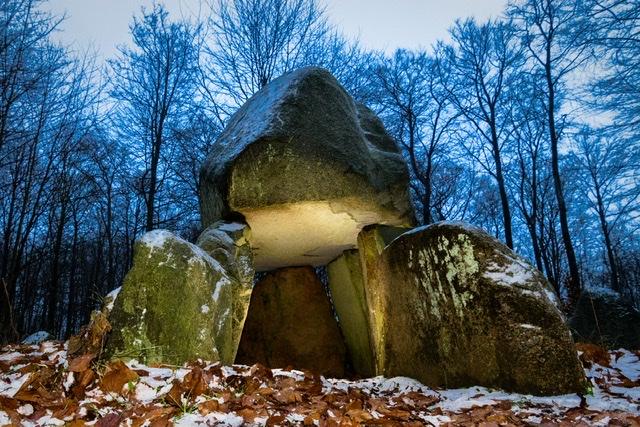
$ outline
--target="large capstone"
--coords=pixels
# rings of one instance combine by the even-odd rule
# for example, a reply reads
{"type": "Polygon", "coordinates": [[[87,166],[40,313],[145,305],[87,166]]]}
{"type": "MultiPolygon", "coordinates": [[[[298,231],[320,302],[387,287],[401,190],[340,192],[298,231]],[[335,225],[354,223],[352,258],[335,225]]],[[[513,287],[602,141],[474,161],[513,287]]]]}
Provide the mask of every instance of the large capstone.
{"type": "Polygon", "coordinates": [[[201,170],[200,202],[203,224],[207,226],[218,220],[242,216],[251,227],[256,270],[264,271],[287,266],[306,265],[325,265],[346,250],[355,247],[358,232],[365,226],[372,223],[406,225],[413,221],[408,196],[408,175],[406,166],[393,140],[386,132],[380,120],[366,106],[358,105],[330,73],[320,68],[308,67],[281,76],[264,87],[237,111],[213,147],[201,170]]]}
{"type": "Polygon", "coordinates": [[[345,356],[345,347],[336,321],[333,315],[330,302],[320,281],[311,267],[291,267],[277,270],[269,273],[257,283],[253,291],[250,306],[238,352],[236,363],[249,364],[259,363],[274,368],[285,368],[290,366],[299,369],[305,369],[321,374],[337,377],[344,376],[345,356]]]}
{"type": "MultiPolygon", "coordinates": [[[[196,244],[220,264],[232,280],[233,299],[232,322],[233,344],[232,348],[238,348],[242,331],[248,310],[254,282],[253,256],[249,241],[251,230],[247,225],[239,223],[229,223],[220,221],[207,228],[199,237],[196,244]]],[[[231,360],[236,359],[234,353],[231,360]]]]}
{"type": "Polygon", "coordinates": [[[385,246],[385,239],[376,227],[365,229],[360,237],[360,252],[363,263],[375,361],[378,375],[412,377],[430,386],[453,388],[480,385],[524,393],[542,395],[585,392],[586,383],[574,344],[552,289],[541,273],[500,242],[482,231],[462,224],[442,223],[416,229],[403,234],[385,246]]]}
{"type": "Polygon", "coordinates": [[[135,243],[133,265],[126,277],[109,314],[112,331],[106,345],[106,357],[122,359],[135,359],[148,363],[164,363],[179,364],[199,358],[211,361],[233,362],[237,344],[233,339],[233,280],[219,263],[200,248],[164,230],[155,230],[146,234],[135,243]]]}

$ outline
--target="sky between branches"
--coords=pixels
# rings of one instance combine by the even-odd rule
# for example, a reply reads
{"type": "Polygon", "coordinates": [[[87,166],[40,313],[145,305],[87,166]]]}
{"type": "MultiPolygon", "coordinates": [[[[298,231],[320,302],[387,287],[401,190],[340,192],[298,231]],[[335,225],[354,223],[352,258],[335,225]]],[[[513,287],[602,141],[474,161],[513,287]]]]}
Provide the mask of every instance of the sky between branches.
{"type": "MultiPolygon", "coordinates": [[[[457,18],[473,16],[482,21],[491,17],[499,17],[505,6],[507,0],[319,0],[327,9],[329,18],[346,36],[359,39],[365,48],[383,50],[390,53],[399,48],[428,48],[439,39],[449,40],[447,30],[457,18]]],[[[48,7],[56,14],[66,13],[67,18],[61,25],[57,38],[65,44],[71,44],[76,49],[83,51],[87,49],[95,50],[101,60],[115,56],[117,45],[129,42],[128,26],[133,14],[139,14],[141,6],[150,7],[152,0],[51,0],[48,7]]],[[[196,16],[205,15],[206,11],[200,9],[201,0],[164,0],[165,5],[172,15],[196,16]]]]}

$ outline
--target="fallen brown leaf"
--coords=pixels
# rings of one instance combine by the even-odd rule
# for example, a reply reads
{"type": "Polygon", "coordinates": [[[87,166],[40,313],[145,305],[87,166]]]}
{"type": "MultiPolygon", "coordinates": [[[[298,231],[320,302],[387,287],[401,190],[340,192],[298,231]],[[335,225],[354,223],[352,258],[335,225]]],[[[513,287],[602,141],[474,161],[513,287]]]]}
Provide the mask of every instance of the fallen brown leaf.
{"type": "Polygon", "coordinates": [[[100,388],[104,391],[118,393],[122,392],[123,386],[131,381],[135,381],[138,379],[138,375],[134,371],[130,369],[121,361],[116,361],[109,364],[105,373],[101,379],[100,384],[100,388]]]}
{"type": "Polygon", "coordinates": [[[351,420],[360,423],[373,419],[373,416],[367,411],[360,409],[351,409],[346,412],[345,416],[349,417],[351,420]]]}
{"type": "Polygon", "coordinates": [[[71,359],[68,369],[70,372],[82,372],[88,369],[96,355],[92,353],[90,353],[71,359]]]}
{"type": "Polygon", "coordinates": [[[237,410],[237,414],[243,418],[245,422],[250,423],[254,421],[257,416],[257,412],[253,409],[247,408],[245,408],[238,411],[237,410]]]}
{"type": "Polygon", "coordinates": [[[302,402],[302,397],[301,393],[297,391],[292,388],[287,388],[280,391],[275,394],[274,397],[277,401],[287,404],[291,403],[302,402]]]}
{"type": "Polygon", "coordinates": [[[580,357],[579,357],[584,366],[588,368],[594,363],[601,365],[601,366],[610,367],[610,356],[606,349],[591,343],[576,343],[576,349],[581,352],[580,357]]]}
{"type": "Polygon", "coordinates": [[[120,423],[121,418],[119,414],[114,413],[110,413],[102,417],[96,422],[95,426],[98,427],[118,427],[120,423]]]}
{"type": "Polygon", "coordinates": [[[80,399],[84,397],[87,388],[93,381],[96,377],[95,373],[91,368],[82,372],[76,376],[76,380],[74,384],[71,389],[71,393],[76,399],[80,399]]]}
{"type": "Polygon", "coordinates": [[[266,422],[266,426],[269,427],[278,425],[282,424],[285,420],[287,418],[283,415],[279,414],[275,415],[272,415],[268,418],[266,422]]]}
{"type": "Polygon", "coordinates": [[[212,412],[215,412],[220,410],[220,405],[218,401],[214,400],[208,400],[206,401],[198,404],[198,409],[201,414],[206,415],[212,412]]]}

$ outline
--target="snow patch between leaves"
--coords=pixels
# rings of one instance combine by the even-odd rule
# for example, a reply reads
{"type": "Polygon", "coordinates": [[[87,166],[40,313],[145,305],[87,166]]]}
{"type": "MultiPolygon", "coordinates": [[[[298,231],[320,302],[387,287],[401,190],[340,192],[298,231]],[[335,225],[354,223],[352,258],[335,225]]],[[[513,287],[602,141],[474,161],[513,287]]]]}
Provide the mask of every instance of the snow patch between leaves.
{"type": "Polygon", "coordinates": [[[0,382],[0,396],[13,397],[29,379],[30,373],[22,374],[18,372],[9,375],[0,377],[1,381],[0,382]]]}
{"type": "MultiPolygon", "coordinates": [[[[297,370],[269,369],[256,365],[251,367],[242,365],[224,366],[199,360],[183,367],[149,367],[130,360],[125,366],[138,374],[139,378],[124,384],[122,394],[103,391],[100,380],[89,385],[73,413],[53,412],[34,403],[22,402],[20,395],[29,396],[35,392],[30,380],[43,365],[60,372],[59,379],[48,392],[56,393],[56,400],[69,398],[81,373],[66,372],[66,352],[61,343],[46,342],[39,346],[11,346],[0,350],[0,358],[12,360],[17,357],[29,360],[31,374],[20,371],[21,367],[0,363],[0,394],[6,399],[14,399],[16,410],[0,409],[0,425],[15,423],[16,416],[24,426],[61,425],[73,418],[81,419],[96,415],[103,417],[112,413],[121,414],[124,408],[138,406],[138,418],[121,420],[122,426],[144,421],[146,426],[153,421],[145,417],[155,411],[168,411],[165,420],[180,426],[216,425],[230,426],[275,424],[272,416],[280,417],[278,423],[317,423],[332,418],[347,422],[356,416],[362,422],[397,424],[408,422],[438,425],[450,422],[459,425],[468,425],[484,416],[499,414],[528,423],[547,423],[561,420],[598,425],[618,422],[621,416],[634,417],[640,415],[640,361],[637,354],[624,350],[611,351],[611,368],[594,364],[585,372],[593,385],[593,392],[582,399],[574,394],[545,397],[518,394],[478,387],[443,390],[429,388],[415,380],[405,377],[385,378],[381,376],[354,381],[321,377],[297,370]],[[359,400],[360,409],[344,410],[345,406],[359,400]],[[308,417],[321,407],[322,419],[308,417]],[[168,404],[172,399],[179,399],[180,410],[168,404]],[[263,399],[261,404],[252,406],[255,400],[263,399]],[[201,391],[191,395],[197,386],[201,391]]],[[[536,326],[523,323],[521,327],[528,328],[536,326]]]]}

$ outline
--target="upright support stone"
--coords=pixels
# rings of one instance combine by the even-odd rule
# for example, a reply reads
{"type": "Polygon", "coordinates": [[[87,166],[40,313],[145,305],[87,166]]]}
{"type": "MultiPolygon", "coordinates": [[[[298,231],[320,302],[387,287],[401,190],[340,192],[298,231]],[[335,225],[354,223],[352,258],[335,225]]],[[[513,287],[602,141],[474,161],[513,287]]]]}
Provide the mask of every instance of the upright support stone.
{"type": "Polygon", "coordinates": [[[369,312],[373,315],[372,338],[378,373],[388,376],[406,376],[414,378],[429,386],[453,388],[480,385],[529,394],[545,395],[584,392],[587,384],[574,345],[552,288],[541,273],[499,241],[480,230],[463,224],[440,223],[416,229],[401,235],[381,250],[376,261],[375,254],[385,241],[374,227],[361,232],[361,256],[366,268],[366,289],[369,312]]]}
{"type": "Polygon", "coordinates": [[[221,265],[198,247],[164,230],[155,230],[145,234],[136,242],[132,269],[128,273],[108,315],[113,330],[106,344],[106,356],[121,359],[135,359],[148,363],[163,363],[180,364],[198,358],[232,364],[236,346],[233,341],[231,312],[233,303],[232,280],[221,265]]]}
{"type": "Polygon", "coordinates": [[[236,360],[237,363],[248,364],[260,363],[273,368],[283,368],[290,366],[336,377],[344,376],[345,356],[345,347],[328,298],[312,267],[290,267],[269,272],[266,277],[257,283],[252,294],[249,311],[243,332],[236,360]]]}
{"type": "Polygon", "coordinates": [[[329,283],[333,304],[339,320],[339,326],[342,331],[349,356],[355,373],[364,377],[375,376],[373,354],[369,334],[369,317],[359,254],[357,250],[348,250],[328,265],[328,271],[329,283]]]}
{"type": "Polygon", "coordinates": [[[231,223],[220,221],[207,228],[198,238],[197,245],[222,265],[231,278],[233,295],[232,322],[232,347],[233,353],[229,355],[229,360],[234,361],[250,303],[254,277],[253,256],[249,241],[252,232],[247,225],[238,223],[231,223]]]}
{"type": "Polygon", "coordinates": [[[395,297],[387,286],[377,286],[377,281],[383,280],[382,275],[386,272],[379,269],[378,260],[385,247],[397,237],[408,230],[407,228],[395,227],[375,224],[365,227],[358,236],[358,249],[363,279],[366,301],[369,326],[370,345],[372,349],[375,375],[380,375],[384,374],[385,358],[385,350],[383,344],[385,340],[385,330],[384,326],[386,316],[385,311],[389,301],[393,301],[395,297]]]}

